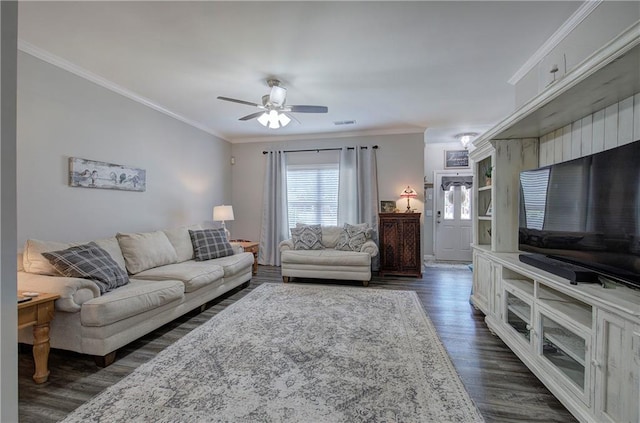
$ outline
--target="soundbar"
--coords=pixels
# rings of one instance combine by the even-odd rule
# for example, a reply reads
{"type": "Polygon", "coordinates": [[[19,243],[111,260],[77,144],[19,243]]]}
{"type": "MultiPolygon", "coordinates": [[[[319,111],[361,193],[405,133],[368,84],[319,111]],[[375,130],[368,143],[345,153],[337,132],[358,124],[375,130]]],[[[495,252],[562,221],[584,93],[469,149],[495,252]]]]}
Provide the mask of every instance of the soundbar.
{"type": "Polygon", "coordinates": [[[541,254],[520,254],[519,259],[520,261],[564,278],[568,279],[571,284],[577,285],[578,282],[595,283],[599,283],[598,273],[590,269],[580,266],[550,258],[541,254]]]}

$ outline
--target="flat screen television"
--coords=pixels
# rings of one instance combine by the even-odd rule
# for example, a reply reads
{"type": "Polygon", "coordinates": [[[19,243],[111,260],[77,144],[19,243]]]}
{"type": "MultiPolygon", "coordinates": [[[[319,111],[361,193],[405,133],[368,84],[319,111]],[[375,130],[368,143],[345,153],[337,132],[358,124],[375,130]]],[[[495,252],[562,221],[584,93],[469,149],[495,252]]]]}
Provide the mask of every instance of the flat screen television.
{"type": "Polygon", "coordinates": [[[519,250],[542,254],[550,258],[585,267],[607,277],[635,288],[640,288],[640,140],[629,144],[573,160],[522,172],[520,176],[519,250]]]}

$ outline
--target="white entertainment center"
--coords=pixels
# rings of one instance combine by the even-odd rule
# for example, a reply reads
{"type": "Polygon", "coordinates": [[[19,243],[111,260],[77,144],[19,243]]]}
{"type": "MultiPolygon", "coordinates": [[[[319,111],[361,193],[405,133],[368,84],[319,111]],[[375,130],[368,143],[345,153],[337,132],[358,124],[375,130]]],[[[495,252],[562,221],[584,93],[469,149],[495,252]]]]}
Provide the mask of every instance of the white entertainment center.
{"type": "Polygon", "coordinates": [[[472,304],[486,315],[485,322],[514,352],[580,422],[640,422],[640,290],[620,285],[583,284],[571,285],[568,280],[521,262],[518,257],[519,175],[521,171],[569,160],[640,139],[640,21],[638,21],[513,113],[474,142],[475,149],[469,154],[474,163],[474,236],[472,304]],[[485,171],[492,167],[491,184],[487,185],[485,171]]]}

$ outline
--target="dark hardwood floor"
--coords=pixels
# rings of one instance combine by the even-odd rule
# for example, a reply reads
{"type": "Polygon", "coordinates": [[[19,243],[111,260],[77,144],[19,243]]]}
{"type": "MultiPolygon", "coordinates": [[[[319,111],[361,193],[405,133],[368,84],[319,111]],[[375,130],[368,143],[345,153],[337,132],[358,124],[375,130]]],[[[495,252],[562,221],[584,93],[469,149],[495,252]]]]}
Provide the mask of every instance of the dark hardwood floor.
{"type": "MultiPolygon", "coordinates": [[[[468,303],[471,284],[471,271],[461,270],[426,268],[422,279],[406,277],[374,277],[368,288],[413,290],[417,292],[453,362],[466,388],[487,422],[572,422],[576,421],[562,405],[520,361],[500,339],[490,333],[484,322],[484,316],[468,303]]],[[[19,417],[22,422],[54,422],[63,418],[70,412],[153,357],[160,351],[234,302],[240,299],[261,283],[281,283],[279,268],[260,266],[248,288],[234,291],[210,305],[202,313],[192,312],[166,325],[119,350],[115,363],[104,369],[96,367],[92,357],[64,351],[52,349],[49,357],[50,377],[45,384],[37,385],[32,381],[33,365],[30,347],[22,346],[19,356],[19,417]]],[[[359,282],[329,281],[318,282],[360,286],[359,282]]]]}

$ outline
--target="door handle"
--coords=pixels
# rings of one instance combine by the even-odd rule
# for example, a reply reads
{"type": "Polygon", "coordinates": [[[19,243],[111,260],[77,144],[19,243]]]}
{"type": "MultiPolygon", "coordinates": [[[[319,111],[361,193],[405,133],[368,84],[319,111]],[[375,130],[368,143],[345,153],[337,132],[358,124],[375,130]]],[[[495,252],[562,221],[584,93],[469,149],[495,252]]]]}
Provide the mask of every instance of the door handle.
{"type": "Polygon", "coordinates": [[[441,220],[441,211],[438,210],[437,213],[436,219],[436,223],[440,223],[441,222],[440,218],[441,220]]]}

